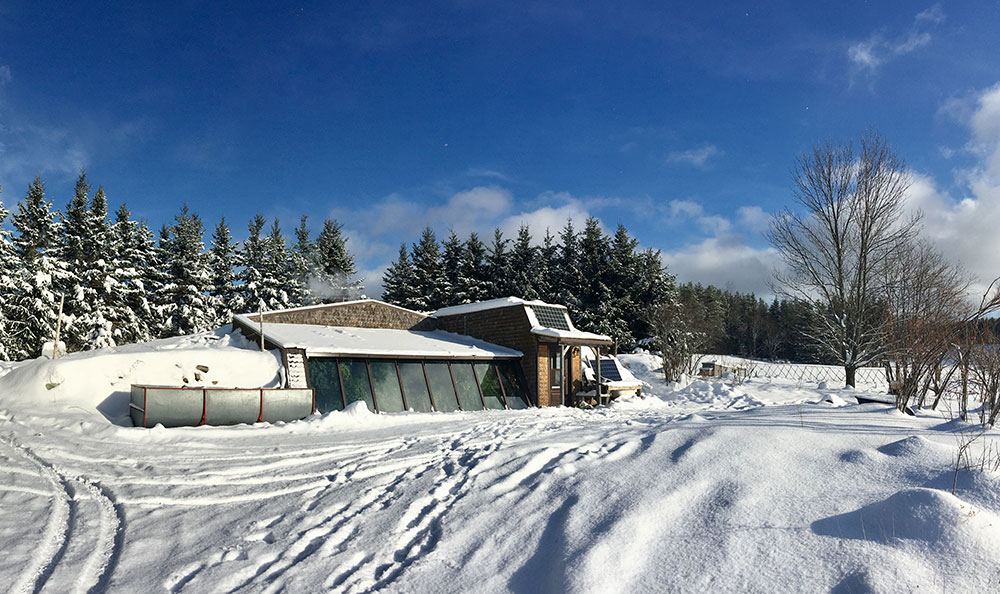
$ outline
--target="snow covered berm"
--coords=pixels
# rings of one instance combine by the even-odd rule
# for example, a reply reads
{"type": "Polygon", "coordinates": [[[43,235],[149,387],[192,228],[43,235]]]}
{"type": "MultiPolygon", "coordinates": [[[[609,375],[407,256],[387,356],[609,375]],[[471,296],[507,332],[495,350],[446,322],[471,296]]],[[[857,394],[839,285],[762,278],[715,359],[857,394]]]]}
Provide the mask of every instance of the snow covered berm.
{"type": "MultiPolygon", "coordinates": [[[[199,381],[242,384],[278,382],[276,358],[222,332],[0,368],[0,578],[15,592],[366,592],[380,590],[394,592],[985,592],[1000,582],[1000,474],[986,466],[960,472],[952,494],[957,445],[970,428],[936,412],[907,417],[886,406],[851,404],[851,392],[792,381],[706,382],[666,386],[649,354],[621,357],[652,397],[625,399],[591,411],[563,409],[374,415],[361,406],[288,424],[146,430],[127,427],[119,398],[130,382],[173,383],[193,378],[197,364],[210,368],[199,381]]],[[[975,442],[973,457],[985,446],[997,448],[996,431],[975,442]]]]}

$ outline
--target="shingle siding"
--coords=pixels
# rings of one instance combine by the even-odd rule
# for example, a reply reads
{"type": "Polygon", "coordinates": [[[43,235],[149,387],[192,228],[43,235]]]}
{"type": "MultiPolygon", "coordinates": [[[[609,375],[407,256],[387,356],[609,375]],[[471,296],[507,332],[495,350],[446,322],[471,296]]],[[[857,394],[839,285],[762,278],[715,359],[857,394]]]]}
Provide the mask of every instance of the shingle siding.
{"type": "MultiPolygon", "coordinates": [[[[425,315],[392,306],[381,302],[372,300],[358,303],[335,304],[295,310],[264,313],[264,322],[306,324],[366,328],[432,331],[437,329],[437,324],[435,319],[425,315]]],[[[257,316],[253,314],[252,318],[256,321],[257,316]]]]}

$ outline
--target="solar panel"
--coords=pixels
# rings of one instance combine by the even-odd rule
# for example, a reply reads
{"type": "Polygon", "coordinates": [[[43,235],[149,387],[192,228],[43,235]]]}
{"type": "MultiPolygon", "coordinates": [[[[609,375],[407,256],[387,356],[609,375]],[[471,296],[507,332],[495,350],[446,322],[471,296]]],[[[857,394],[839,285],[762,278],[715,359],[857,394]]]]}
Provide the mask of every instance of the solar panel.
{"type": "Polygon", "coordinates": [[[622,379],[614,360],[606,359],[601,359],[600,364],[601,375],[603,379],[611,381],[621,381],[622,379]]]}
{"type": "Polygon", "coordinates": [[[539,323],[544,327],[558,330],[571,331],[565,311],[556,307],[532,305],[531,307],[539,323]]]}

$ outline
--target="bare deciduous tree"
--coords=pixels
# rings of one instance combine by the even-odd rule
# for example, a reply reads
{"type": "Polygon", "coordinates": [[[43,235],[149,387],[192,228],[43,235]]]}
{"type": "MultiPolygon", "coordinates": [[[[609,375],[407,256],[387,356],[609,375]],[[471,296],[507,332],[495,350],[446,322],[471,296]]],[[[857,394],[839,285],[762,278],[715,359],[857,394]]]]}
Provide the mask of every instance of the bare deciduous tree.
{"type": "Polygon", "coordinates": [[[816,146],[798,158],[794,168],[795,197],[805,212],[797,213],[787,210],[772,220],[769,237],[773,245],[782,253],[788,272],[778,277],[775,289],[779,293],[811,303],[817,315],[814,326],[804,330],[816,349],[844,366],[847,384],[854,386],[857,368],[883,360],[885,356],[887,318],[883,299],[885,271],[897,249],[913,237],[920,217],[904,218],[904,194],[910,183],[910,177],[903,162],[876,133],[870,132],[861,138],[858,149],[851,143],[838,146],[830,143],[816,146]]]}

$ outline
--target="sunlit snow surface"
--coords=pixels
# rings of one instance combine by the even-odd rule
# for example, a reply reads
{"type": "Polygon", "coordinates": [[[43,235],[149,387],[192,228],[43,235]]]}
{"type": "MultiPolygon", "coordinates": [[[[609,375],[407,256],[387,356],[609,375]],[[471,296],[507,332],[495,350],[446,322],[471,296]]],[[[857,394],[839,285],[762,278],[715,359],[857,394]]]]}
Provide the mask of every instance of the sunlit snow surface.
{"type": "MultiPolygon", "coordinates": [[[[565,409],[374,415],[359,407],[296,423],[218,428],[130,429],[119,395],[130,382],[192,382],[196,364],[210,367],[201,382],[276,382],[277,360],[221,333],[126,347],[118,352],[0,366],[0,580],[16,592],[368,592],[909,592],[977,592],[994,590],[1000,581],[1000,474],[987,468],[961,472],[953,495],[954,459],[964,426],[943,412],[907,417],[886,406],[852,404],[852,392],[787,381],[695,382],[683,388],[662,383],[654,356],[623,356],[650,396],[588,411],[565,409]]],[[[997,444],[995,431],[976,444],[997,444]]]]}

